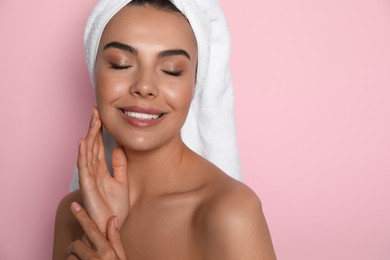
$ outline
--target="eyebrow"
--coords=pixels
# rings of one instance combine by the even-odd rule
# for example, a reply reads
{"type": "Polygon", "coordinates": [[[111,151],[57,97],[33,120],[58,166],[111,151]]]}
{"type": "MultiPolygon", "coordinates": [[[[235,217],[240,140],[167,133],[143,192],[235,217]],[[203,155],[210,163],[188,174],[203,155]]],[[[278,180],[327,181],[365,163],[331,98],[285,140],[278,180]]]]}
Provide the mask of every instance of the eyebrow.
{"type": "Polygon", "coordinates": [[[159,52],[158,57],[161,58],[171,56],[181,55],[184,56],[190,60],[191,60],[190,55],[185,50],[179,49],[174,49],[172,50],[166,50],[159,52]]]}
{"type": "Polygon", "coordinates": [[[109,48],[115,48],[126,51],[132,54],[137,54],[137,50],[133,47],[122,43],[116,42],[111,42],[104,46],[104,50],[108,49],[109,48]]]}
{"type": "MultiPolygon", "coordinates": [[[[111,48],[115,48],[126,51],[132,54],[136,55],[138,54],[137,50],[133,47],[119,42],[110,42],[104,46],[104,50],[111,48]]],[[[172,56],[182,55],[183,56],[190,60],[191,60],[190,55],[185,50],[181,49],[173,49],[171,50],[165,50],[158,53],[158,57],[161,58],[172,56]]]]}

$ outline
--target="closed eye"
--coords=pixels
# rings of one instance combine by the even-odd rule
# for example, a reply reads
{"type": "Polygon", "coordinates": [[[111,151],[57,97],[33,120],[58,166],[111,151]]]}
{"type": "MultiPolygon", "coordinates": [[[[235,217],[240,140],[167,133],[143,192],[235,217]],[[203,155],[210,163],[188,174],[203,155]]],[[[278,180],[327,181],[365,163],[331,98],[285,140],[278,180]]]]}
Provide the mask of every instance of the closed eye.
{"type": "Polygon", "coordinates": [[[110,67],[111,69],[120,70],[124,70],[129,68],[133,66],[122,66],[111,63],[110,62],[111,67],[110,67]]]}
{"type": "Polygon", "coordinates": [[[172,76],[178,77],[182,75],[183,73],[183,71],[175,71],[161,70],[166,74],[172,76]]]}

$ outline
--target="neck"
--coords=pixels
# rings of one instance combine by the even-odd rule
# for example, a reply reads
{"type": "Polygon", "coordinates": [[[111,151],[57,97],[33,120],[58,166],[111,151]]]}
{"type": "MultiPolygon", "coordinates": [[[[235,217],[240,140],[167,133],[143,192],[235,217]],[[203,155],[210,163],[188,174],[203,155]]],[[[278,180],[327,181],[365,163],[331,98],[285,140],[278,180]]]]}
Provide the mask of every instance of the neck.
{"type": "Polygon", "coordinates": [[[167,193],[174,192],[176,184],[178,183],[183,172],[183,166],[186,161],[182,159],[189,154],[189,150],[179,137],[175,138],[161,147],[148,151],[136,151],[126,148],[125,149],[128,165],[128,174],[130,194],[131,201],[135,202],[138,198],[151,195],[159,195],[167,193]]]}

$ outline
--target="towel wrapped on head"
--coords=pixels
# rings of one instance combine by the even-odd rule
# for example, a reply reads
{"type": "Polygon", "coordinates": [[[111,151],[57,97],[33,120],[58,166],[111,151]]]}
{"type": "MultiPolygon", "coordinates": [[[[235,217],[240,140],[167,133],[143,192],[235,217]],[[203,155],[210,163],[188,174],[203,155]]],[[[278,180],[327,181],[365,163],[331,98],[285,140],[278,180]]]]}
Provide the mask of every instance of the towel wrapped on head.
{"type": "MultiPolygon", "coordinates": [[[[227,174],[236,179],[241,179],[239,158],[236,140],[236,135],[234,119],[234,100],[233,89],[229,66],[230,50],[230,38],[225,18],[217,0],[170,0],[174,5],[186,16],[195,34],[198,50],[198,63],[196,84],[194,97],[185,123],[181,131],[182,139],[187,146],[220,168],[227,174]]],[[[94,68],[99,44],[104,28],[114,15],[131,1],[127,0],[100,0],[95,7],[87,22],[84,39],[86,59],[92,83],[94,84],[94,68]]],[[[113,138],[108,132],[104,131],[104,138],[108,165],[111,169],[111,157],[112,149],[116,146],[113,138]]],[[[71,185],[71,191],[78,188],[77,167],[71,185]]]]}

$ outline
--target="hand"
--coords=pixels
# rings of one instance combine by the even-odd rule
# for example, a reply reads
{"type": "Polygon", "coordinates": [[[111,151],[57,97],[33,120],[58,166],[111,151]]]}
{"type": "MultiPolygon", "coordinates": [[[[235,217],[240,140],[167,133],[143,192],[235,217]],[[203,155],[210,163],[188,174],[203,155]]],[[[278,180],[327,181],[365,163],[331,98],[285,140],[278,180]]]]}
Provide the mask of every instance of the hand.
{"type": "Polygon", "coordinates": [[[89,217],[87,213],[77,202],[73,202],[71,205],[72,212],[81,225],[86,234],[87,238],[82,240],[76,240],[69,246],[68,250],[70,255],[67,260],[85,259],[126,260],[126,257],[118,228],[118,221],[116,217],[110,217],[107,223],[107,237],[101,232],[95,222],[89,217]]]}
{"type": "Polygon", "coordinates": [[[129,213],[129,194],[127,172],[127,160],[123,149],[119,147],[115,148],[112,155],[112,161],[114,177],[111,176],[106,163],[105,152],[102,131],[102,124],[97,109],[94,108],[90,127],[87,135],[85,139],[80,140],[78,160],[77,164],[79,173],[80,188],[84,205],[89,215],[97,225],[101,232],[105,233],[108,220],[111,216],[117,216],[118,220],[118,226],[121,227],[129,213]]]}

